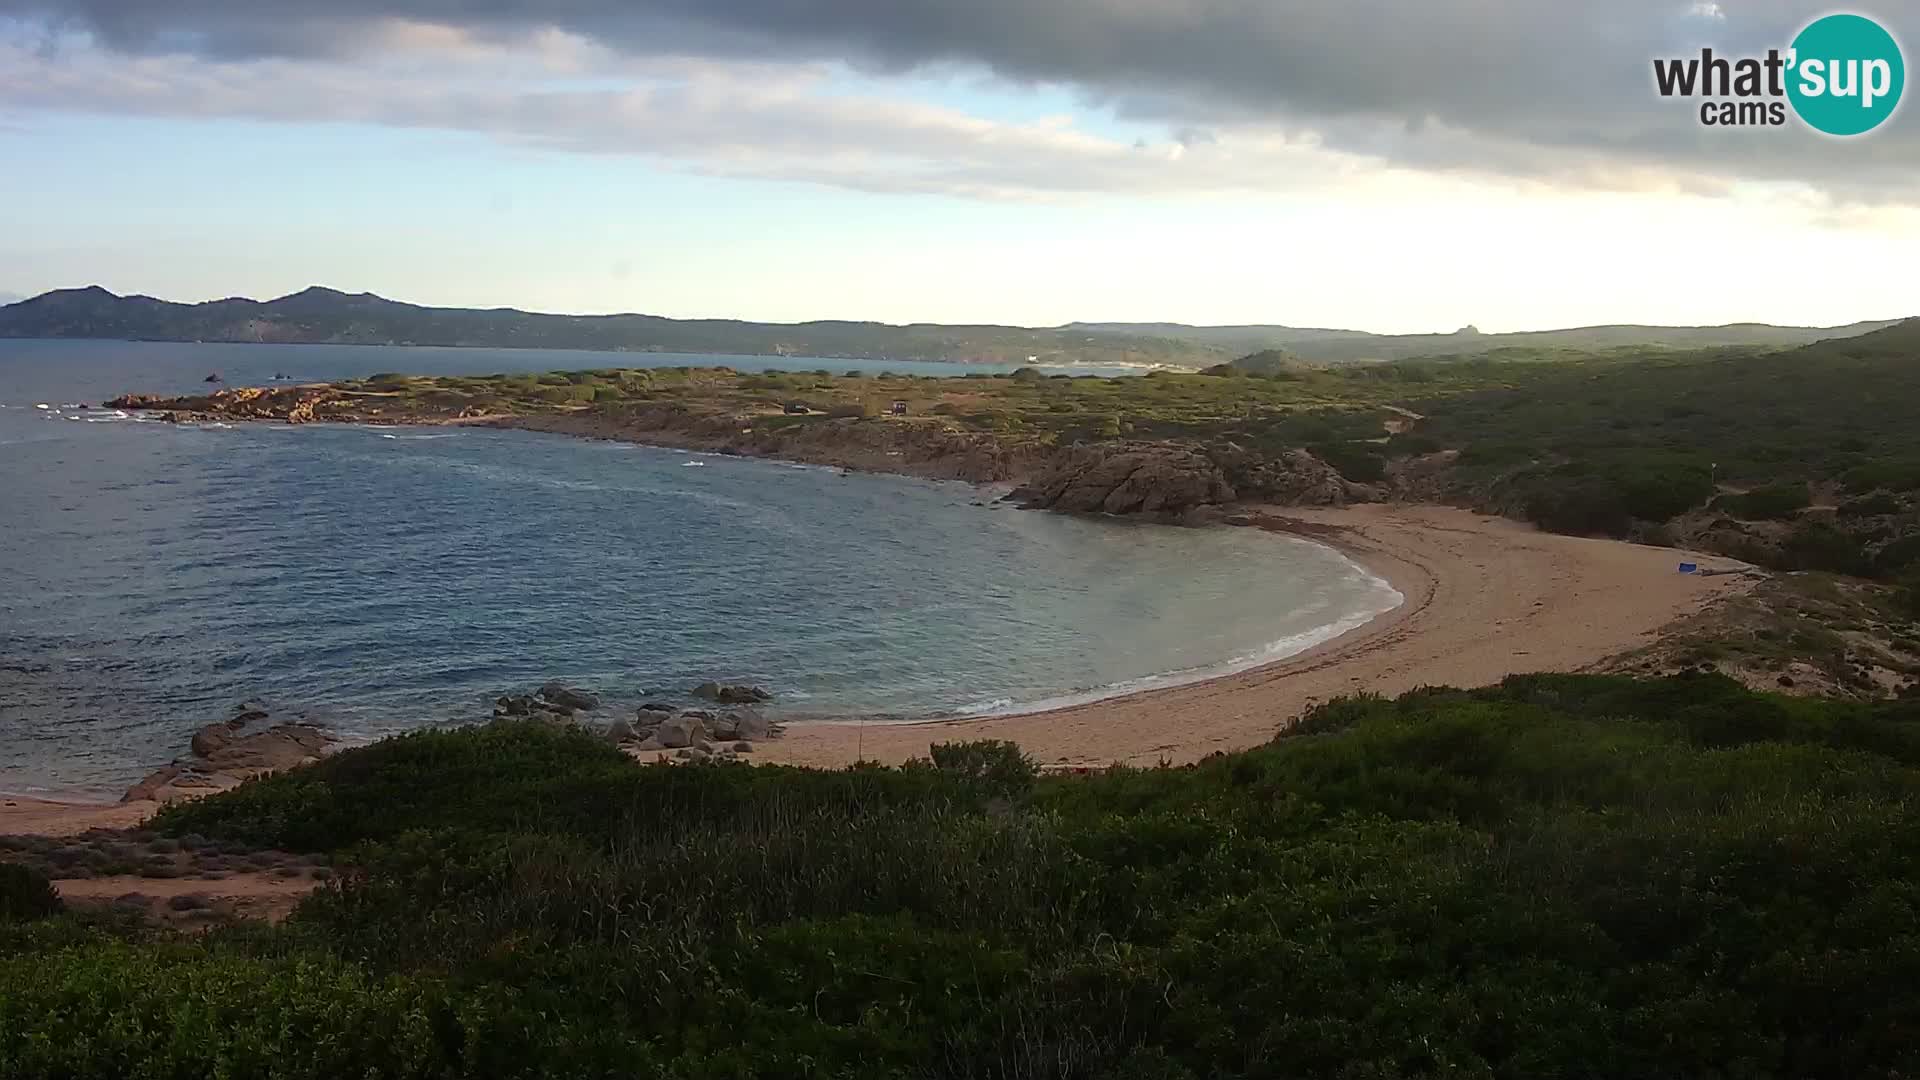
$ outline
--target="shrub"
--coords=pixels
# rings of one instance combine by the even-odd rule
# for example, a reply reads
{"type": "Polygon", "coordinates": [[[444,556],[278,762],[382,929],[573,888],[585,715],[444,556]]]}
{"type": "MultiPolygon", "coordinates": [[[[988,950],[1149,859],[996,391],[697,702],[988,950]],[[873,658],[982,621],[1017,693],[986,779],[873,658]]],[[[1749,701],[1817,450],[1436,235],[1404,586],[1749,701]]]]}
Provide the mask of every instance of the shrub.
{"type": "Polygon", "coordinates": [[[25,921],[49,917],[64,910],[64,903],[46,875],[35,869],[14,863],[0,863],[0,922],[25,921]]]}
{"type": "Polygon", "coordinates": [[[1780,569],[1797,570],[1821,570],[1863,576],[1871,575],[1874,571],[1872,561],[1856,540],[1842,529],[1823,521],[1803,520],[1796,524],[1783,541],[1779,557],[1773,561],[1780,569]]]}
{"type": "Polygon", "coordinates": [[[1759,487],[1743,493],[1723,496],[1715,500],[1713,505],[1743,519],[1758,520],[1787,518],[1810,505],[1811,500],[1807,484],[1799,483],[1759,487]]]}
{"type": "Polygon", "coordinates": [[[1308,447],[1314,454],[1338,471],[1345,479],[1358,483],[1377,483],[1385,477],[1385,459],[1371,448],[1342,443],[1323,443],[1308,447]]]}
{"type": "Polygon", "coordinates": [[[1910,615],[1920,618],[1920,573],[1909,574],[1895,589],[1895,602],[1910,615]]]}
{"type": "Polygon", "coordinates": [[[1846,517],[1882,516],[1904,512],[1905,506],[1897,496],[1887,492],[1876,493],[1847,501],[1837,508],[1838,515],[1846,517]]]}
{"type": "Polygon", "coordinates": [[[1920,1012],[1920,888],[1920,700],[1871,704],[1754,695],[1729,679],[1535,675],[1471,691],[1441,689],[1325,703],[1272,744],[1183,766],[1044,776],[1009,743],[943,744],[904,768],[642,767],[587,737],[516,723],[388,740],[162,812],[157,826],[266,843],[354,843],[345,874],[306,901],[287,924],[172,938],[60,919],[0,926],[0,1076],[1093,1076],[1172,1077],[1331,1076],[1551,1076],[1608,1075],[1905,1076],[1920,1070],[1911,1022],[1920,1012]]]}
{"type": "Polygon", "coordinates": [[[969,742],[933,744],[930,748],[931,762],[936,769],[961,777],[995,794],[1006,796],[1026,793],[1038,774],[1035,764],[1012,741],[980,740],[969,742]]]}
{"type": "Polygon", "coordinates": [[[1445,448],[1440,441],[1430,436],[1414,431],[1407,431],[1390,436],[1386,445],[1390,454],[1394,456],[1421,456],[1434,453],[1445,448]]]}

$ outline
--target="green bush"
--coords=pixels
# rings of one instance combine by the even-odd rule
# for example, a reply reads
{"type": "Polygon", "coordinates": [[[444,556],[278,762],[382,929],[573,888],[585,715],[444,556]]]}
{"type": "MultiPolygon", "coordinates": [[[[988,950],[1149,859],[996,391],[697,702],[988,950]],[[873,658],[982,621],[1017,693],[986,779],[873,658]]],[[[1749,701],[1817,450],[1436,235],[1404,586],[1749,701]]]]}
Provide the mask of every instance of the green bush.
{"type": "Polygon", "coordinates": [[[14,863],[0,863],[0,922],[25,921],[49,917],[64,911],[64,903],[45,874],[32,868],[14,863]]]}
{"type": "Polygon", "coordinates": [[[1036,766],[1013,741],[982,740],[962,743],[937,743],[930,747],[931,761],[936,769],[960,776],[984,790],[1003,796],[1012,796],[1027,793],[1037,775],[1036,766]]]}
{"type": "Polygon", "coordinates": [[[1886,492],[1878,492],[1873,494],[1849,500],[1838,507],[1836,512],[1842,517],[1859,517],[1895,514],[1904,512],[1906,506],[1898,497],[1886,492]]]}
{"type": "Polygon", "coordinates": [[[1877,705],[1761,696],[1719,676],[1664,679],[1536,675],[1473,691],[1438,689],[1327,702],[1269,745],[1184,766],[1044,776],[1009,743],[939,745],[926,763],[824,772],[767,766],[641,767],[588,737],[520,723],[402,736],[162,812],[158,829],[339,850],[345,872],[279,928],[234,929],[183,940],[63,919],[0,926],[0,1075],[565,1076],[1377,1076],[1898,1076],[1920,1072],[1920,801],[1920,700],[1877,705]]]}
{"type": "Polygon", "coordinates": [[[1362,446],[1345,443],[1323,443],[1310,446],[1309,450],[1336,470],[1347,480],[1359,483],[1376,483],[1385,478],[1385,458],[1370,446],[1362,446]]]}
{"type": "Polygon", "coordinates": [[[1778,519],[1790,517],[1811,504],[1811,498],[1806,483],[1759,487],[1743,493],[1723,496],[1715,500],[1714,506],[1743,519],[1754,520],[1778,519]]]}
{"type": "Polygon", "coordinates": [[[1894,596],[1895,601],[1899,608],[1920,619],[1920,571],[1908,575],[1896,585],[1894,596]]]}

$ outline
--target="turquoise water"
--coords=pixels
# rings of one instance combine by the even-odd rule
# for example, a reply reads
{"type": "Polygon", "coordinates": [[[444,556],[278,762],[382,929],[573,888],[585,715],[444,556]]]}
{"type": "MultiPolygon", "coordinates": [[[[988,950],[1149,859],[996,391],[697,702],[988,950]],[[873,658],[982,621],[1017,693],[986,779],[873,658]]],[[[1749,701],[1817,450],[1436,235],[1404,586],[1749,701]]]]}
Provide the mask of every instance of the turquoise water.
{"type": "MultiPolygon", "coordinates": [[[[1328,548],[1248,530],[1187,530],[1010,510],[973,487],[509,431],[258,425],[170,425],[69,407],[124,392],[193,390],[209,369],[243,382],[282,370],[301,378],[336,378],[382,370],[486,371],[603,365],[593,354],[463,350],[335,350],[321,346],[193,346],[87,342],[0,344],[0,710],[0,790],[115,792],[146,769],[181,753],[189,733],[249,696],[357,738],[486,716],[491,697],[559,677],[631,707],[651,691],[678,693],[707,678],[765,684],[788,719],[859,716],[909,720],[1078,700],[1253,664],[1303,649],[1398,602],[1389,588],[1328,548]]],[[[619,362],[685,363],[683,358],[621,355],[619,362]]]]}

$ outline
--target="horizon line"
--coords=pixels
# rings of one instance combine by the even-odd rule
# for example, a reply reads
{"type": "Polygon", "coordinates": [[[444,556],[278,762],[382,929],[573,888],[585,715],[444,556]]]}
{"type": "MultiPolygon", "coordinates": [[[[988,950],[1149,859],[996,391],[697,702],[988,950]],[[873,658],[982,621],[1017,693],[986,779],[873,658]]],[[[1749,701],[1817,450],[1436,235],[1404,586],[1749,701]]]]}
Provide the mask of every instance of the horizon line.
{"type": "Polygon", "coordinates": [[[1614,322],[1490,332],[1479,331],[1470,321],[1456,330],[1398,333],[1385,333],[1354,328],[1282,323],[1226,323],[1210,324],[1134,318],[1121,320],[1077,319],[1047,326],[985,322],[890,322],[872,319],[826,318],[802,320],[762,320],[732,316],[669,316],[637,311],[589,312],[540,311],[504,305],[486,306],[433,305],[395,299],[370,291],[353,292],[315,283],[286,294],[265,299],[235,294],[202,301],[168,300],[142,292],[118,293],[95,282],[89,285],[51,288],[0,305],[0,311],[60,294],[99,293],[117,300],[147,300],[179,307],[197,307],[226,303],[273,304],[314,292],[352,299],[361,298],[432,311],[497,312],[541,317],[579,319],[647,318],[679,323],[720,322],[799,327],[834,323],[898,328],[927,327],[981,327],[1041,331],[1058,331],[1084,327],[1115,327],[1138,336],[1155,336],[1137,328],[1162,327],[1195,330],[1283,330],[1366,335],[1379,338],[1470,337],[1487,338],[1614,328],[1661,330],[1707,330],[1749,326],[1809,330],[1836,330],[1869,323],[1898,323],[1917,317],[1912,315],[1877,318],[1860,318],[1836,324],[1781,324],[1752,320],[1699,324],[1614,322]]]}

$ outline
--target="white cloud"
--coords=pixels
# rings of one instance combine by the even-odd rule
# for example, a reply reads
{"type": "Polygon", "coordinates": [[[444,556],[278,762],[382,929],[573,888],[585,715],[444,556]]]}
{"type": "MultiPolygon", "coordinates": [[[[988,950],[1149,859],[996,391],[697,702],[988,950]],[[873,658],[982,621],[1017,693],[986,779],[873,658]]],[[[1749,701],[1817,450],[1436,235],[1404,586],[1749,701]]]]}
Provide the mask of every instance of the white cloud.
{"type": "MultiPolygon", "coordinates": [[[[1427,171],[1507,176],[1568,186],[1719,190],[1746,180],[1806,185],[1846,202],[1920,204],[1920,138],[1910,123],[1843,144],[1793,128],[1729,133],[1701,127],[1686,106],[1651,94],[1649,61],[1711,44],[1725,53],[1778,46],[1813,10],[1789,0],[1620,0],[1605,4],[1557,4],[1528,0],[1036,0],[822,0],[495,0],[473,5],[430,0],[0,0],[22,34],[38,26],[54,48],[30,50],[78,70],[106,55],[136,66],[158,58],[185,67],[154,74],[151,95],[172,103],[119,100],[62,82],[27,95],[38,108],[76,107],[219,116],[217,95],[183,103],[166,80],[236,84],[282,69],[297,82],[348,83],[362,110],[346,119],[448,127],[528,140],[542,109],[615,105],[627,122],[598,129],[570,117],[554,148],[643,154],[661,108],[679,105],[674,64],[782,85],[798,72],[852,68],[884,84],[887,75],[961,72],[1003,94],[1038,85],[1072,90],[1101,116],[1148,134],[1149,155],[1167,169],[1107,163],[1049,181],[1005,157],[1033,153],[1030,133],[1013,132],[997,166],[982,134],[960,139],[953,186],[936,160],[898,163],[850,185],[1043,194],[1085,190],[1092,179],[1119,183],[1121,191],[1213,190],[1273,185],[1278,174],[1255,149],[1276,140],[1427,171]],[[1237,153],[1202,153],[1181,131],[1208,131],[1237,153]],[[598,80],[601,99],[548,81],[598,80]],[[1008,173],[1003,182],[981,184],[981,171],[1008,173]]],[[[801,101],[756,109],[749,93],[708,113],[767,135],[753,115],[854,125],[844,143],[865,129],[817,90],[801,101]]],[[[772,153],[747,156],[735,146],[713,163],[696,154],[688,167],[781,169],[772,153]]],[[[302,117],[325,103],[235,102],[229,115],[302,117]]],[[[1920,14],[1913,0],[1882,0],[1880,15],[1897,26],[1920,14]]],[[[960,125],[936,120],[949,134],[917,142],[926,153],[954,145],[960,125]]],[[[794,172],[837,182],[807,159],[794,172]]],[[[873,116],[877,135],[898,126],[900,117],[873,116]]],[[[47,71],[12,72],[14,84],[47,71]]]]}
{"type": "MultiPolygon", "coordinates": [[[[1410,173],[1454,175],[1527,189],[1551,188],[1717,194],[1734,190],[1737,171],[1682,167],[1645,156],[1491,135],[1432,118],[1416,128],[1356,117],[1335,144],[1312,126],[1247,115],[1224,116],[1207,125],[1136,123],[1090,128],[1061,113],[1016,124],[906,97],[845,91],[844,68],[830,63],[684,57],[633,58],[577,35],[547,28],[517,35],[486,34],[390,18],[377,24],[352,64],[329,57],[216,59],[178,53],[125,56],[72,36],[50,42],[0,38],[0,110],[126,114],[176,118],[365,124],[462,132],[556,152],[630,155],[673,169],[719,176],[793,180],[867,191],[932,193],[991,199],[1053,200],[1104,195],[1194,195],[1392,188],[1410,173]]],[[[1841,205],[1890,201],[1819,195],[1812,186],[1787,183],[1784,188],[1841,205]]]]}

